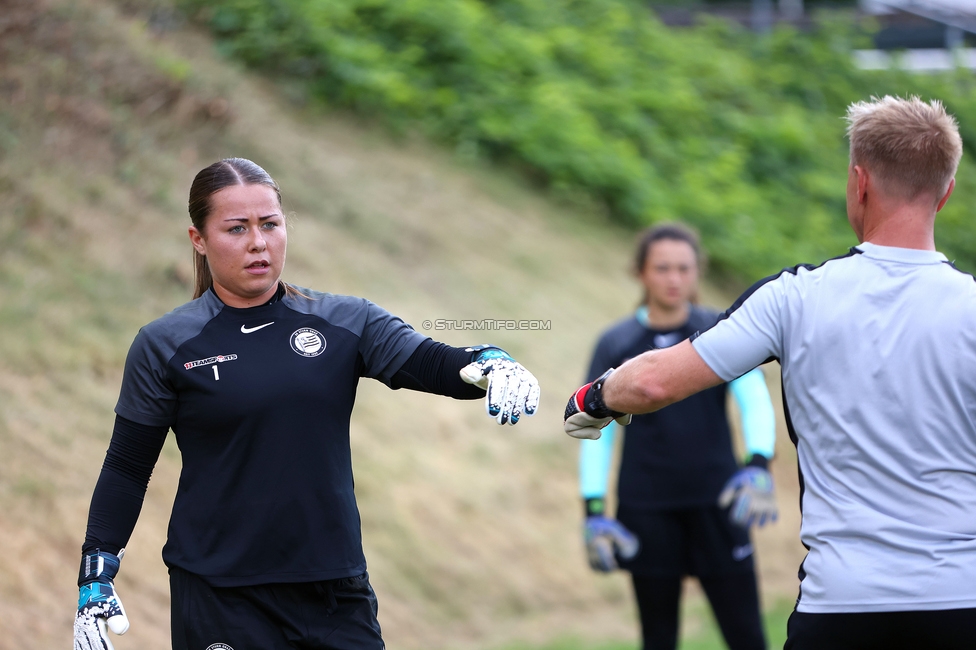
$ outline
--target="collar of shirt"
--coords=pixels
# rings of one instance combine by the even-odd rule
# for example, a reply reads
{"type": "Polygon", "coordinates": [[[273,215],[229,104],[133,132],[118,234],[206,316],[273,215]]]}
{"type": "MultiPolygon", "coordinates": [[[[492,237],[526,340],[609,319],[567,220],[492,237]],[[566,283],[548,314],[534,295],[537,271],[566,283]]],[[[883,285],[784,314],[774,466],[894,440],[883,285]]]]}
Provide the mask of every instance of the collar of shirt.
{"type": "Polygon", "coordinates": [[[870,258],[908,264],[940,264],[948,261],[945,255],[936,251],[883,246],[866,242],[854,247],[870,258]]]}

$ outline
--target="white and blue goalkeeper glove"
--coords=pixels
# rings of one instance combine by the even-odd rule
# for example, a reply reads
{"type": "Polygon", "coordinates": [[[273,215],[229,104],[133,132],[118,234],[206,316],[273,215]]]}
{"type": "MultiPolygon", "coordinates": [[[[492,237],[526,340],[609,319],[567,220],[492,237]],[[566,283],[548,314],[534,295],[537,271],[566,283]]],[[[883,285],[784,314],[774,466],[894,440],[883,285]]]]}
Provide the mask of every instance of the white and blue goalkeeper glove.
{"type": "Polygon", "coordinates": [[[601,572],[610,572],[619,568],[618,559],[629,560],[636,556],[640,547],[638,538],[619,522],[603,515],[603,499],[590,498],[584,501],[587,514],[584,524],[584,537],[589,565],[593,570],[601,572]]]}
{"type": "Polygon", "coordinates": [[[486,390],[486,412],[501,425],[508,423],[512,425],[516,424],[523,414],[531,416],[536,412],[540,399],[540,386],[535,376],[502,349],[492,346],[484,345],[466,349],[473,353],[472,362],[460,370],[462,380],[486,390]]]}
{"type": "Polygon", "coordinates": [[[106,627],[119,636],[128,630],[129,623],[122,605],[115,591],[113,579],[118,573],[124,549],[118,556],[97,550],[83,555],[79,579],[80,592],[78,608],[74,624],[74,650],[114,650],[113,645],[108,637],[106,627]]]}
{"type": "Polygon", "coordinates": [[[748,464],[733,475],[726,484],[718,499],[718,505],[722,508],[730,507],[729,516],[733,523],[742,527],[748,527],[755,523],[761,528],[767,521],[772,522],[776,521],[778,514],[772,477],[768,471],[768,459],[755,453],[748,464]]]}

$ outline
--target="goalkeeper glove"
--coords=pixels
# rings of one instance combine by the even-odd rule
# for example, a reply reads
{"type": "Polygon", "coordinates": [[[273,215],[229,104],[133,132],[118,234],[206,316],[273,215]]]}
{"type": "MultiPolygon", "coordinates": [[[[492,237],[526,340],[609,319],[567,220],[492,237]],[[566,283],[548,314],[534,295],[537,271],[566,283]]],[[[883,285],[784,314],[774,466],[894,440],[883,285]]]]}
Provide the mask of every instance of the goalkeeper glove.
{"type": "Polygon", "coordinates": [[[495,418],[498,424],[516,424],[524,413],[530,416],[536,412],[540,398],[540,388],[537,379],[523,366],[514,360],[506,351],[493,346],[483,345],[466,349],[473,353],[471,362],[460,370],[462,380],[486,390],[486,409],[489,415],[495,418]]]}
{"type": "Polygon", "coordinates": [[[768,521],[772,522],[776,520],[778,515],[772,478],[768,470],[768,460],[763,456],[754,454],[747,465],[738,471],[729,479],[719,497],[718,505],[723,508],[731,506],[729,513],[730,520],[735,524],[744,527],[749,527],[754,523],[761,527],[768,521]]]}
{"type": "Polygon", "coordinates": [[[602,513],[603,499],[586,499],[587,516],[584,525],[584,537],[589,565],[593,570],[601,572],[610,572],[619,568],[617,559],[630,560],[636,556],[640,546],[637,537],[616,520],[607,517],[602,513]]]}
{"type": "Polygon", "coordinates": [[[600,439],[602,429],[614,420],[624,426],[628,425],[632,419],[631,415],[611,410],[605,405],[602,395],[603,385],[614,369],[610,368],[596,380],[579,388],[570,398],[564,414],[564,431],[572,437],[586,439],[600,439]]]}
{"type": "Polygon", "coordinates": [[[74,624],[74,650],[115,650],[107,634],[106,627],[116,634],[124,634],[130,626],[122,605],[116,594],[113,581],[118,572],[124,549],[117,556],[97,549],[93,552],[85,554],[82,559],[80,574],[78,583],[80,587],[79,603],[74,624]]]}

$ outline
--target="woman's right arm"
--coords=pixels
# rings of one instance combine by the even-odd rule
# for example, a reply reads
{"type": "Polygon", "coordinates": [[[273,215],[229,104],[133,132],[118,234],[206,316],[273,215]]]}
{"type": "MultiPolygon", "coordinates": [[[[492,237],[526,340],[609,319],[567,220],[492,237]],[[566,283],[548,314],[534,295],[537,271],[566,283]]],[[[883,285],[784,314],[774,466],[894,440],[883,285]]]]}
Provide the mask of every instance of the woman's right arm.
{"type": "Polygon", "coordinates": [[[112,437],[92,499],[89,513],[88,526],[83,551],[86,554],[97,549],[116,555],[127,543],[140,513],[148,483],[170,427],[139,424],[117,415],[112,437]]]}
{"type": "Polygon", "coordinates": [[[129,627],[123,606],[115,591],[114,580],[119,571],[123,548],[127,543],[140,513],[149,480],[178,407],[177,395],[167,378],[167,360],[176,348],[179,329],[165,323],[157,326],[151,325],[141,329],[127,355],[112,438],[93,494],[78,578],[79,596],[74,625],[75,648],[112,649],[106,630],[122,635],[129,627]]]}

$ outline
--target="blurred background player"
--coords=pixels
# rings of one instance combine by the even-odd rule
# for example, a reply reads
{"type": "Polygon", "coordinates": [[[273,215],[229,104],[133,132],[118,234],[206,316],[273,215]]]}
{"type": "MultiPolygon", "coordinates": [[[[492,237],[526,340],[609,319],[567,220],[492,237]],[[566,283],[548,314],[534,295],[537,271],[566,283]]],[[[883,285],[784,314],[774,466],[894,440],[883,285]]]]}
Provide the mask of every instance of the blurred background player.
{"type": "MultiPolygon", "coordinates": [[[[243,158],[224,159],[200,171],[191,185],[189,203],[196,276],[195,299],[142,328],[128,352],[111,442],[92,499],[79,579],[80,594],[74,629],[74,650],[112,650],[105,626],[121,635],[129,625],[113,584],[122,555],[140,512],[147,485],[169,429],[173,428],[184,461],[162,557],[170,571],[172,647],[178,650],[280,648],[355,650],[384,648],[361,542],[361,523],[354,493],[349,436],[350,418],[360,377],[370,377],[389,385],[470,400],[485,396],[488,413],[501,425],[535,413],[540,387],[530,372],[496,347],[455,348],[433,341],[366,299],[304,290],[280,281],[288,240],[279,187],[262,168],[243,158]]],[[[402,417],[424,417],[422,411],[402,417]]]]}
{"type": "MultiPolygon", "coordinates": [[[[605,495],[613,450],[615,422],[604,430],[601,439],[581,441],[580,485],[585,507],[585,534],[589,563],[595,571],[611,571],[619,566],[631,572],[639,612],[645,650],[673,650],[677,644],[682,577],[698,577],[728,645],[734,650],[765,649],[749,526],[776,519],[776,507],[768,463],[774,452],[775,428],[774,414],[762,372],[758,368],[727,384],[723,384],[652,414],[636,416],[626,428],[619,470],[617,520],[606,517],[605,495]],[[747,454],[746,467],[740,468],[734,456],[726,407],[727,388],[739,404],[747,454]]],[[[634,314],[613,325],[600,337],[590,365],[588,381],[593,381],[610,368],[651,349],[668,348],[713,325],[719,314],[697,305],[698,279],[702,263],[698,237],[682,224],[662,224],[644,231],[637,248],[635,270],[644,288],[643,303],[634,314]]]]}

